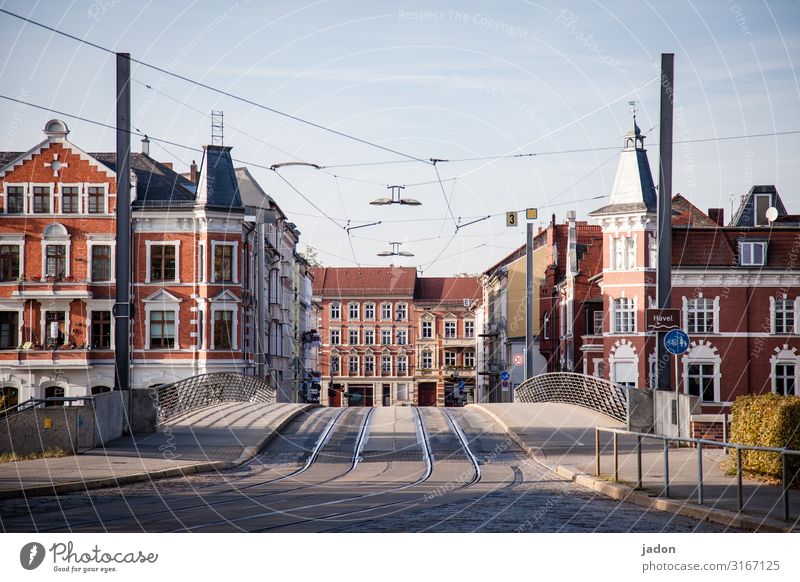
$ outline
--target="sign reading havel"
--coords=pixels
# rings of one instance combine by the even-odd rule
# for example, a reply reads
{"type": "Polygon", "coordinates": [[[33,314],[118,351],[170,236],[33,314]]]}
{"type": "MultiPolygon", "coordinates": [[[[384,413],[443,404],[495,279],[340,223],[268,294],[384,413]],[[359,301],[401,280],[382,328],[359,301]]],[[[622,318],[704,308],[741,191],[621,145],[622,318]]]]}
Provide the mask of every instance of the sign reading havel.
{"type": "Polygon", "coordinates": [[[517,213],[516,211],[510,211],[506,213],[506,223],[507,227],[514,227],[518,226],[517,213]]]}
{"type": "Polygon", "coordinates": [[[681,310],[672,308],[664,309],[651,308],[646,310],[646,328],[648,332],[655,331],[664,331],[681,327],[681,310]]]}

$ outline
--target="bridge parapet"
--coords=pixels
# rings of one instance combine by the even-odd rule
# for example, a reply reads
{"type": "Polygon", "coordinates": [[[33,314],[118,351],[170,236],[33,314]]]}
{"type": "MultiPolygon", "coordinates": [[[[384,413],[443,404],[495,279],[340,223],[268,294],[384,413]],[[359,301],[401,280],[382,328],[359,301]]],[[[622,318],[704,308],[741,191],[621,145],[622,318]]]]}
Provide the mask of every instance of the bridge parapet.
{"type": "Polygon", "coordinates": [[[276,391],[274,387],[260,378],[227,372],[220,372],[189,377],[168,385],[157,388],[157,424],[163,424],[194,409],[227,402],[239,402],[268,403],[275,402],[276,391]]]}
{"type": "Polygon", "coordinates": [[[624,388],[610,381],[592,376],[574,373],[559,372],[538,375],[526,380],[515,389],[515,401],[524,403],[555,402],[567,403],[576,405],[600,412],[622,422],[628,422],[628,404],[626,392],[624,388]]]}

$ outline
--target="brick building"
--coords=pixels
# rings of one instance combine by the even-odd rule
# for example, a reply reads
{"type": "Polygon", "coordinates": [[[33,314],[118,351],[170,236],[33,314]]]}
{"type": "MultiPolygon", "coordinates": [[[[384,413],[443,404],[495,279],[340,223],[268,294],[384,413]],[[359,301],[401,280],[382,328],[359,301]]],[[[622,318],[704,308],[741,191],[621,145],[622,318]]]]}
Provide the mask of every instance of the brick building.
{"type": "MultiPolygon", "coordinates": [[[[34,397],[77,396],[114,388],[114,323],[111,313],[115,293],[116,161],[115,153],[88,153],[67,139],[69,131],[64,121],[50,120],[44,130],[47,139],[26,152],[0,152],[0,385],[3,407],[34,397]]],[[[196,184],[149,156],[149,143],[145,138],[142,152],[131,155],[132,245],[132,387],[144,387],[171,382],[184,377],[214,371],[253,373],[252,241],[227,147],[207,146],[196,184]]]]}
{"type": "MultiPolygon", "coordinates": [[[[736,396],[773,391],[780,394],[799,394],[800,352],[800,216],[789,214],[774,186],[754,186],[744,197],[730,224],[725,227],[723,209],[711,209],[705,214],[680,195],[673,197],[672,266],[671,306],[682,310],[682,328],[690,335],[690,350],[678,359],[679,391],[698,397],[698,407],[692,419],[701,432],[720,419],[717,414],[728,411],[736,396]]],[[[583,371],[630,387],[653,388],[655,377],[655,335],[645,330],[645,309],[655,305],[656,231],[656,194],[644,144],[644,137],[635,123],[625,139],[609,204],[590,213],[600,223],[601,239],[592,234],[591,248],[587,248],[588,263],[577,262],[577,272],[586,285],[578,294],[572,313],[562,300],[570,296],[564,283],[543,286],[542,303],[552,296],[552,306],[542,306],[542,338],[542,353],[559,354],[557,369],[578,369],[578,359],[570,361],[570,338],[583,334],[583,371]],[[594,252],[602,252],[602,269],[595,267],[594,252]],[[600,303],[594,289],[601,289],[600,303]]],[[[554,263],[571,271],[570,249],[563,255],[563,234],[552,238],[554,263]]]]}
{"type": "Polygon", "coordinates": [[[314,269],[313,297],[320,305],[319,333],[321,338],[320,365],[322,375],[323,403],[333,406],[364,406],[398,404],[442,405],[455,403],[455,399],[475,388],[475,322],[471,310],[480,296],[480,285],[475,278],[417,278],[415,268],[393,267],[331,267],[314,269]]]}

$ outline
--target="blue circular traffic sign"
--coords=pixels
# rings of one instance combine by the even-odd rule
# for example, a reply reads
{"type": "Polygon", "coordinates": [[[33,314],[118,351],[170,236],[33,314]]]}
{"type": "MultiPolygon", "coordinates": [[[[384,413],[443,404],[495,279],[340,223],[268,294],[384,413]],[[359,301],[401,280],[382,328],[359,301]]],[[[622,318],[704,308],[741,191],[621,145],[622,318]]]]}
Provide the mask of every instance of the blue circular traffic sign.
{"type": "Polygon", "coordinates": [[[679,355],[685,353],[689,348],[689,337],[687,333],[679,329],[673,329],[667,333],[664,339],[664,345],[667,351],[675,355],[679,355]]]}
{"type": "Polygon", "coordinates": [[[507,381],[510,379],[510,375],[507,371],[503,371],[500,375],[500,379],[503,381],[507,381]]]}

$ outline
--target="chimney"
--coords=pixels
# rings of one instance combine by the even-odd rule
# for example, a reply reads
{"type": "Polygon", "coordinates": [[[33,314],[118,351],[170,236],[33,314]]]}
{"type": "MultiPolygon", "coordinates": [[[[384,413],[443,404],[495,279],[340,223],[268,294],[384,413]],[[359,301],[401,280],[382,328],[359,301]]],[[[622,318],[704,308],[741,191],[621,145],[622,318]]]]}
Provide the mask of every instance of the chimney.
{"type": "Polygon", "coordinates": [[[190,181],[196,184],[197,183],[198,175],[198,168],[195,160],[193,160],[190,167],[190,181]]]}
{"type": "Polygon", "coordinates": [[[173,163],[171,162],[162,162],[162,165],[171,170],[173,169],[173,163]]]}
{"type": "Polygon", "coordinates": [[[709,208],[708,213],[709,218],[713,221],[719,226],[724,226],[724,208],[709,208]]]}
{"type": "Polygon", "coordinates": [[[142,148],[142,154],[143,154],[149,157],[150,153],[149,147],[150,145],[150,141],[146,135],[145,135],[143,139],[141,140],[142,148]]]}

